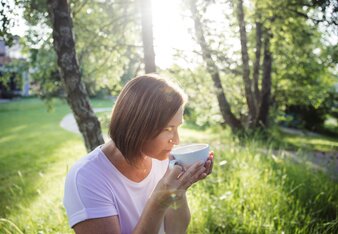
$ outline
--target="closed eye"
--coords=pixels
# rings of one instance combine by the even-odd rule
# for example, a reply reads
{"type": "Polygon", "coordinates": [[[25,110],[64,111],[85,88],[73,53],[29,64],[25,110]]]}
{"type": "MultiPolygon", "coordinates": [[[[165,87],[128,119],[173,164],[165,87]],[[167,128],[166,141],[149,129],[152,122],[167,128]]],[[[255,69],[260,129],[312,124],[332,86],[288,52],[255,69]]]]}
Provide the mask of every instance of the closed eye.
{"type": "Polygon", "coordinates": [[[163,131],[169,131],[169,132],[173,131],[173,127],[167,127],[163,129],[165,130],[163,131]]]}

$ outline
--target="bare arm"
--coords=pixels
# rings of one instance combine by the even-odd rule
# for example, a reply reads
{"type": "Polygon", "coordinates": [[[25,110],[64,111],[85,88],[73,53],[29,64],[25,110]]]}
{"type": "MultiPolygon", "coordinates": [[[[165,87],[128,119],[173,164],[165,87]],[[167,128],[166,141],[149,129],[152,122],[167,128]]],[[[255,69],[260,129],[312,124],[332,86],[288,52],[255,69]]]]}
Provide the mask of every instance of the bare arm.
{"type": "Polygon", "coordinates": [[[181,199],[176,201],[168,208],[166,212],[164,221],[165,225],[165,230],[167,234],[175,234],[186,233],[190,220],[191,216],[186,197],[186,195],[184,195],[181,199]]]}
{"type": "Polygon", "coordinates": [[[118,216],[112,216],[108,217],[100,218],[86,220],[77,224],[73,227],[76,234],[90,234],[94,233],[105,234],[116,234],[120,233],[120,229],[119,220],[118,216]]]}
{"type": "MultiPolygon", "coordinates": [[[[181,199],[174,202],[167,210],[165,216],[165,230],[167,234],[175,234],[186,233],[188,226],[190,222],[191,216],[189,208],[187,201],[186,194],[184,193],[181,199]]],[[[214,153],[210,151],[209,158],[207,161],[204,166],[205,167],[205,171],[197,178],[199,179],[204,179],[207,175],[211,174],[213,166],[213,161],[214,153]]]]}

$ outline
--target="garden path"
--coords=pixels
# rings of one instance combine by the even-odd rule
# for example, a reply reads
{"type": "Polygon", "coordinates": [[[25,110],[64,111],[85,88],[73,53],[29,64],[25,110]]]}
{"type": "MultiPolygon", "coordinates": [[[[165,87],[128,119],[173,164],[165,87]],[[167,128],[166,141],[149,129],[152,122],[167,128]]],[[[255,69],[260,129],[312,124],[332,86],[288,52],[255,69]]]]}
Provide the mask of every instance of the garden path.
{"type": "MultiPolygon", "coordinates": [[[[68,131],[78,134],[80,134],[80,132],[77,125],[76,121],[73,114],[71,113],[69,113],[61,120],[60,125],[62,128],[68,131]]],[[[111,107],[109,108],[94,108],[93,110],[95,113],[100,112],[111,111],[111,107]]],[[[103,135],[105,142],[108,138],[107,134],[103,134],[103,135]]]]}

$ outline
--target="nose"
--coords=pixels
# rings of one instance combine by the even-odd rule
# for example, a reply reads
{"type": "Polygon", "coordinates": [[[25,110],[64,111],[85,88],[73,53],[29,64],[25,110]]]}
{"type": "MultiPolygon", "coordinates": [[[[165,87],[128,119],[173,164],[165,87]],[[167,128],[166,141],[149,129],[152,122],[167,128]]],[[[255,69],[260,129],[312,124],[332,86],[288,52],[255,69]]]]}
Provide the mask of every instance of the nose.
{"type": "Polygon", "coordinates": [[[178,145],[180,142],[179,134],[177,130],[174,132],[174,135],[172,139],[173,140],[173,144],[178,145]]]}

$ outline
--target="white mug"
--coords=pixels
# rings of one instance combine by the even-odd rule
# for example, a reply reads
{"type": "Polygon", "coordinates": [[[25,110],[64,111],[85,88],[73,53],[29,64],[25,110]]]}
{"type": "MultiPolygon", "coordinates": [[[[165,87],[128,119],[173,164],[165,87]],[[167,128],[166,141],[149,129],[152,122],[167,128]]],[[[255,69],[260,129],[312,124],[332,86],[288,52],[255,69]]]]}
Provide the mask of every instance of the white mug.
{"type": "Polygon", "coordinates": [[[171,152],[171,154],[175,159],[170,161],[169,167],[172,168],[177,164],[184,166],[184,167],[189,166],[199,161],[201,162],[205,162],[208,158],[209,154],[209,145],[207,144],[191,144],[187,145],[175,147],[171,152]]]}

